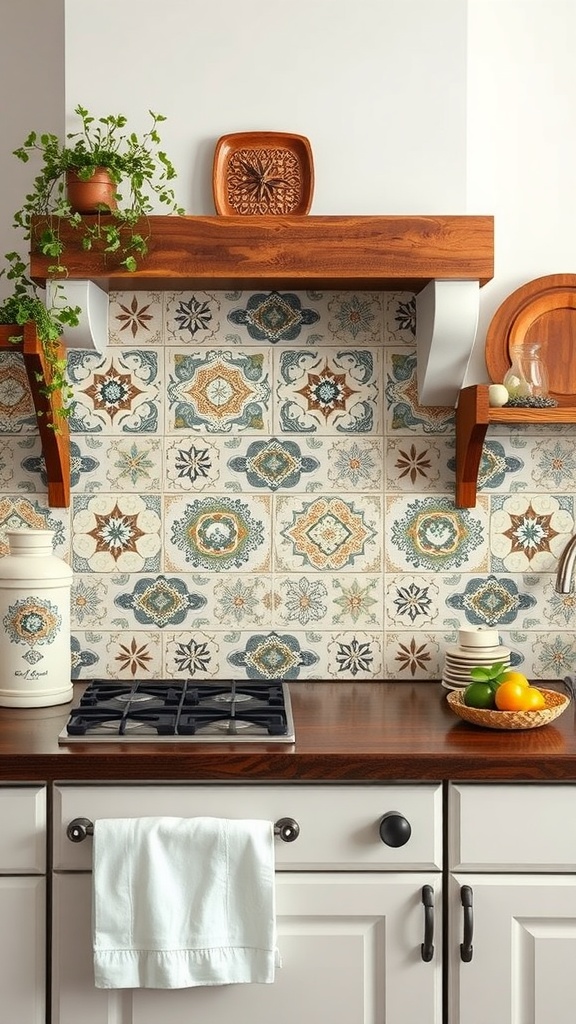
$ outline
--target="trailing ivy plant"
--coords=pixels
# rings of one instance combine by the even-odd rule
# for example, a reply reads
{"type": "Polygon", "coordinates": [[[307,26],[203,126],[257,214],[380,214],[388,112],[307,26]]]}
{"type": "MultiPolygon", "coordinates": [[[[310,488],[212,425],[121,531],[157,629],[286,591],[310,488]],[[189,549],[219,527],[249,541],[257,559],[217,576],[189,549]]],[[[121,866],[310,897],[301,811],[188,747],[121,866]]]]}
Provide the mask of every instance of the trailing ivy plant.
{"type": "MultiPolygon", "coordinates": [[[[55,410],[56,416],[50,426],[58,430],[58,416],[69,418],[72,408],[72,392],[66,376],[66,359],[61,356],[60,339],[66,327],[78,326],[81,309],[58,301],[58,288],[55,302],[48,307],[40,295],[38,287],[28,276],[26,266],[18,252],[11,252],[5,255],[6,265],[0,272],[0,277],[4,276],[14,283],[12,293],[0,303],[0,324],[21,327],[28,323],[33,323],[44,354],[49,373],[49,380],[37,375],[41,391],[48,399],[56,392],[60,393],[61,401],[55,410]]],[[[15,332],[10,339],[16,344],[20,342],[22,336],[21,332],[15,332]]]]}
{"type": "Polygon", "coordinates": [[[74,109],[80,120],[80,130],[67,133],[63,142],[55,134],[31,132],[13,155],[25,163],[34,155],[42,160],[41,168],[23,205],[14,216],[14,223],[42,254],[54,260],[48,269],[50,276],[63,276],[67,273],[65,246],[59,229],[64,221],[79,232],[82,246],[86,251],[96,247],[107,257],[114,257],[115,264],[133,273],[137,268],[138,261],[147,255],[149,234],[142,234],[142,225],[153,210],[153,199],[169,208],[169,212],[181,215],[185,212],[177,203],[171,183],[176,177],[174,166],[162,149],[157,125],[166,120],[164,115],[149,111],[153,123],[141,137],[127,128],[127,118],[121,114],[110,114],[97,118],[80,104],[74,109]],[[85,218],[72,210],[66,191],[66,174],[72,169],[81,180],[89,180],[98,166],[106,168],[117,189],[118,209],[104,209],[93,217],[85,218]],[[32,239],[32,217],[41,217],[41,227],[32,239]]]}

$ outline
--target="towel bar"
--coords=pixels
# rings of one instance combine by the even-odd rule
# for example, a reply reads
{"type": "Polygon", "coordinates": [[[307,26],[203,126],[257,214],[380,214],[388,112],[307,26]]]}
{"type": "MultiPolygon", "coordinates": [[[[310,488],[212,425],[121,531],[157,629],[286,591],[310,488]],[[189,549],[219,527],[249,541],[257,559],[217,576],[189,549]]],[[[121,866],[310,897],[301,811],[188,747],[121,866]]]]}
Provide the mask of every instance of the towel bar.
{"type": "MultiPolygon", "coordinates": [[[[66,831],[67,838],[72,842],[77,843],[81,842],[88,836],[92,836],[94,832],[94,827],[93,822],[86,818],[75,818],[68,825],[66,831]]],[[[274,835],[285,842],[293,842],[298,836],[300,832],[300,825],[292,818],[286,817],[278,820],[274,825],[274,835]]]]}

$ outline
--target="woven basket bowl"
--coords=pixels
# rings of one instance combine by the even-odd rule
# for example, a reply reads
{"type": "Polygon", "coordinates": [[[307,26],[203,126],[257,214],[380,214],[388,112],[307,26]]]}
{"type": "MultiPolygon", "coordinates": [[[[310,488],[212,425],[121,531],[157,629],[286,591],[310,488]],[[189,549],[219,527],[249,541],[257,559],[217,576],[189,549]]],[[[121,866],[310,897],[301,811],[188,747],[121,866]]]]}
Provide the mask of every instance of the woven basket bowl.
{"type": "Polygon", "coordinates": [[[448,692],[447,699],[449,705],[456,715],[468,722],[488,728],[504,730],[523,730],[539,727],[550,723],[565,711],[570,702],[569,696],[551,690],[541,689],[546,701],[546,707],[540,710],[528,711],[507,711],[476,709],[465,705],[463,699],[463,693],[456,691],[448,692]]]}

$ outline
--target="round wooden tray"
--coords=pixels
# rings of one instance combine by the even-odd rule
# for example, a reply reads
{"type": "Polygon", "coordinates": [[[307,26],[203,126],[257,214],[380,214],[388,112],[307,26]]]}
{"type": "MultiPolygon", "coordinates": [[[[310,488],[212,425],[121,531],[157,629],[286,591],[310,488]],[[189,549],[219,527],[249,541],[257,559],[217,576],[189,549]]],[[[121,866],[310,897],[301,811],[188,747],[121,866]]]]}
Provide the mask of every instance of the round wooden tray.
{"type": "Polygon", "coordinates": [[[311,207],[314,184],[314,174],[312,152],[308,139],[303,136],[290,133],[262,131],[225,134],[217,141],[213,166],[213,195],[216,212],[220,215],[280,215],[307,214],[311,207]]]}
{"type": "Polygon", "coordinates": [[[541,342],[541,356],[548,370],[551,396],[561,404],[570,405],[576,403],[576,274],[562,274],[546,276],[530,281],[513,292],[498,308],[488,328],[486,339],[486,364],[491,380],[495,383],[501,383],[512,362],[510,352],[513,347],[536,341],[541,342]]]}

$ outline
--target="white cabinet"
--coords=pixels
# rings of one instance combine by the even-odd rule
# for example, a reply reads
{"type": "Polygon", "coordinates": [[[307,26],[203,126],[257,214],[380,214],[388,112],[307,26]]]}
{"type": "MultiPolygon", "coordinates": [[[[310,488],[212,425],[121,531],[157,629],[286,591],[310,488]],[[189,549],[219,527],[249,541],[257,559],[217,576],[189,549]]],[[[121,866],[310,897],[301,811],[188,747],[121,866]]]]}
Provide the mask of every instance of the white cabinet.
{"type": "Polygon", "coordinates": [[[2,825],[0,836],[0,988],[1,1004],[0,1019],[21,1024],[43,1024],[46,1018],[45,997],[46,871],[46,805],[44,788],[40,786],[0,786],[0,818],[2,825]]]}
{"type": "Polygon", "coordinates": [[[307,785],[293,786],[161,786],[57,787],[55,794],[53,967],[53,1024],[159,1024],[188,1024],[195,1020],[219,1024],[293,1024],[294,1019],[306,1024],[441,1024],[441,787],[436,785],[404,786],[307,785]],[[97,990],[93,983],[90,920],[92,878],[90,872],[91,839],[75,844],[66,837],[66,825],[75,817],[89,818],[157,814],[198,815],[206,813],[226,817],[294,818],[300,826],[300,836],[293,842],[276,841],[277,880],[276,885],[278,942],[283,962],[272,985],[238,985],[168,991],[148,990],[97,990]],[[410,822],[411,834],[404,846],[392,847],[381,841],[379,827],[383,816],[394,811],[410,822]],[[423,907],[424,888],[436,903],[434,953],[429,961],[422,956],[426,918],[433,915],[423,907]]]}
{"type": "Polygon", "coordinates": [[[449,1024],[552,1024],[573,1024],[576,995],[576,786],[555,785],[451,785],[449,796],[449,866],[451,870],[449,886],[449,1024]],[[465,936],[465,915],[471,931],[471,959],[462,958],[461,944],[465,936]],[[462,905],[462,888],[470,905],[466,911],[462,905]]]}

